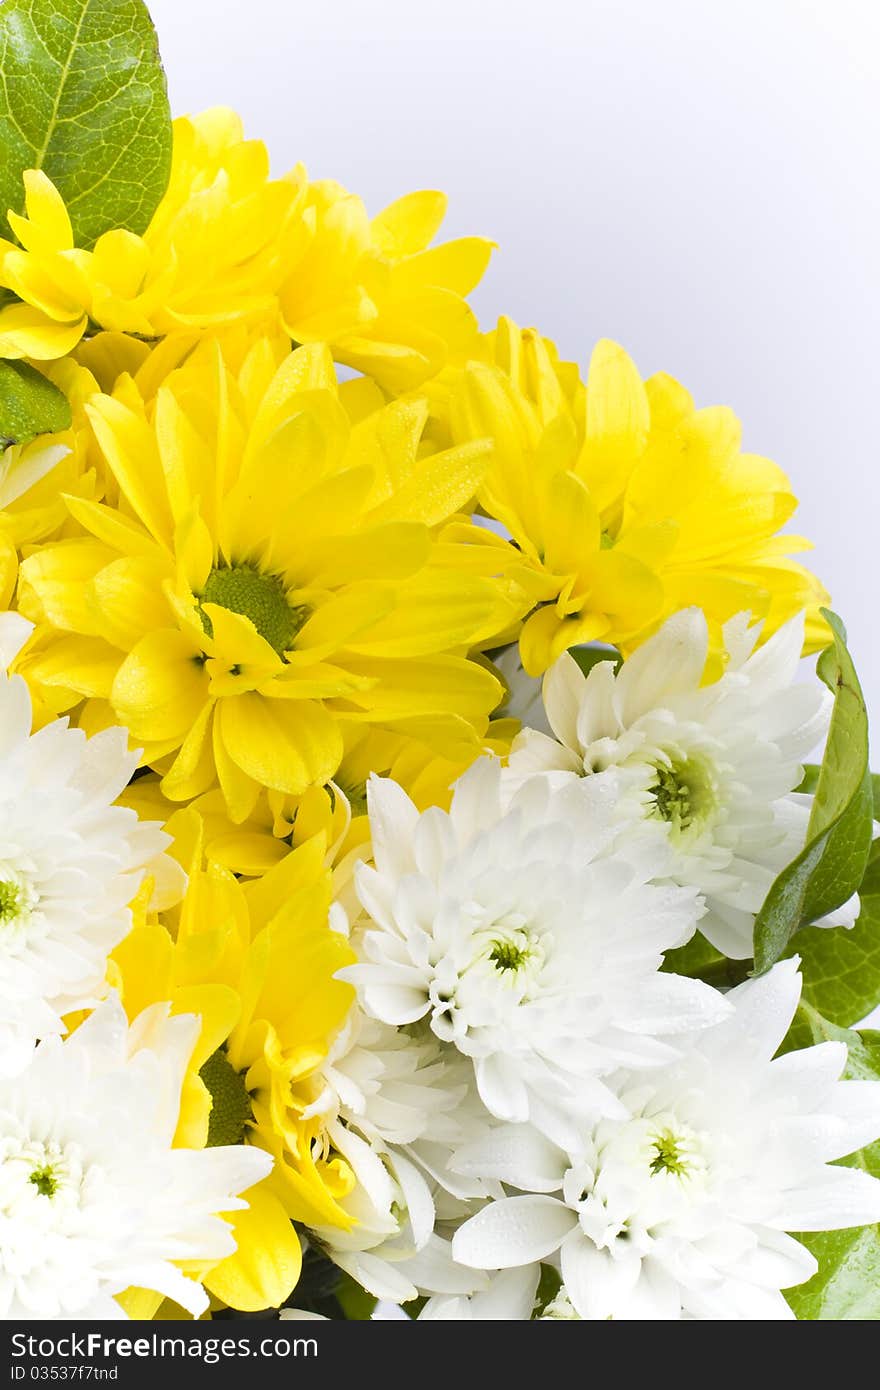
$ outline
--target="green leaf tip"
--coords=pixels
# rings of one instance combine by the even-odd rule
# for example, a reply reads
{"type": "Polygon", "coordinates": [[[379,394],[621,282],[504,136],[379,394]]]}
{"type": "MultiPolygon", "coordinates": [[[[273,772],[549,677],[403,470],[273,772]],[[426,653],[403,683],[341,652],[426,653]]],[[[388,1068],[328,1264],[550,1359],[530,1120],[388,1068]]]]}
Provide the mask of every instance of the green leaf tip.
{"type": "Polygon", "coordinates": [[[59,432],[70,428],[72,421],[70,404],[62,392],[47,378],[30,365],[20,362],[0,361],[0,447],[13,443],[24,443],[41,434],[59,432]]]}

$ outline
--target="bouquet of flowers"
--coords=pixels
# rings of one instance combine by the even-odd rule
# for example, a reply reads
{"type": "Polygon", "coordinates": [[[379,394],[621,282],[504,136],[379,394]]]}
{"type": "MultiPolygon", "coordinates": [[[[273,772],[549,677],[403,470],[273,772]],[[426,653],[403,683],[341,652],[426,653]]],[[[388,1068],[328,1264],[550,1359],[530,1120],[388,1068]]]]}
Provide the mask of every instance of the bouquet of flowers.
{"type": "Polygon", "coordinates": [[[171,120],[154,33],[141,0],[7,0],[1,5],[0,488],[0,1315],[5,1319],[219,1317],[279,1309],[281,1318],[405,1316],[421,1319],[880,1319],[880,1035],[854,1028],[880,1001],[880,887],[865,707],[841,623],[784,527],[797,505],[785,474],[767,459],[742,452],[734,413],[700,406],[666,374],[644,380],[622,346],[599,341],[583,374],[543,337],[506,319],[482,332],[467,302],[494,249],[480,236],[435,242],[446,206],[440,192],[410,192],[371,218],[358,196],[299,167],[279,178],[229,109],[171,120]]]}

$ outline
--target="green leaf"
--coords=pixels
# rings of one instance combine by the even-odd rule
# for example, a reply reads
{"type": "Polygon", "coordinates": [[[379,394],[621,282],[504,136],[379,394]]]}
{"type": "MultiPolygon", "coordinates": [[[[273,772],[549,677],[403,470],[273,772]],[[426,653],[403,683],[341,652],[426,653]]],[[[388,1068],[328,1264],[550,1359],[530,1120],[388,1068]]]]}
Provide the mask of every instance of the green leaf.
{"type": "Polygon", "coordinates": [[[603,644],[593,643],[570,648],[569,653],[580,668],[584,675],[588,675],[594,666],[604,661],[613,661],[615,671],[620,667],[623,659],[621,653],[616,647],[603,644]]]}
{"type": "Polygon", "coordinates": [[[370,1294],[350,1276],[343,1272],[335,1294],[346,1320],[370,1320],[377,1303],[376,1297],[370,1294]]]}
{"type": "Polygon", "coordinates": [[[820,656],[816,671],[835,696],[825,753],[817,781],[805,848],[774,882],[755,921],[755,968],[760,974],[782,957],[795,931],[840,906],[859,887],[870,850],[872,833],[872,781],[868,766],[868,729],[867,712],[855,669],[846,647],[846,632],[839,618],[828,610],[822,610],[834,634],[834,642],[820,656]]]}
{"type": "Polygon", "coordinates": [[[804,764],[804,775],[801,782],[796,789],[797,793],[811,794],[815,793],[821,768],[818,764],[804,764]]]}
{"type": "MultiPolygon", "coordinates": [[[[821,767],[817,764],[804,764],[804,777],[796,790],[800,793],[815,793],[821,767]]],[[[871,773],[873,810],[875,819],[880,819],[880,774],[871,773]]]]}
{"type": "Polygon", "coordinates": [[[532,1316],[532,1320],[540,1318],[548,1306],[558,1295],[562,1285],[562,1281],[560,1273],[550,1265],[544,1263],[540,1264],[540,1272],[532,1316]]]}
{"type": "Polygon", "coordinates": [[[665,953],[661,970],[693,978],[701,978],[704,971],[718,969],[728,964],[725,957],[715,949],[701,933],[697,932],[684,946],[669,950],[665,953]]]}
{"type": "Polygon", "coordinates": [[[102,232],[115,227],[143,233],[167,187],[171,160],[171,121],[165,80],[152,21],[142,0],[6,0],[0,7],[0,223],[3,228],[7,209],[23,211],[22,171],[42,168],[65,198],[78,246],[90,247],[102,232]]]}
{"type": "MultiPolygon", "coordinates": [[[[799,1234],[795,1237],[815,1255],[820,1269],[808,1282],[785,1291],[785,1297],[799,1320],[880,1320],[880,1225],[826,1232],[799,1234]]],[[[798,1024],[804,1039],[799,1046],[831,1040],[846,1042],[849,1050],[845,1074],[848,1078],[880,1081],[880,1033],[869,1031],[859,1033],[840,1029],[831,1024],[809,1005],[801,1004],[798,1013],[798,1024]]],[[[860,1166],[873,1176],[880,1178],[880,1145],[880,1140],[842,1161],[847,1166],[860,1166]]]]}
{"type": "Polygon", "coordinates": [[[833,1023],[846,1027],[856,1024],[880,1003],[880,840],[872,846],[866,871],[859,889],[860,911],[856,924],[849,930],[811,927],[799,931],[790,944],[789,954],[798,953],[801,957],[801,968],[804,981],[803,994],[806,1001],[833,1023]]]}
{"type": "Polygon", "coordinates": [[[59,432],[70,428],[72,420],[69,402],[62,392],[50,381],[31,366],[21,362],[0,361],[0,444],[26,442],[39,434],[59,432]]]}

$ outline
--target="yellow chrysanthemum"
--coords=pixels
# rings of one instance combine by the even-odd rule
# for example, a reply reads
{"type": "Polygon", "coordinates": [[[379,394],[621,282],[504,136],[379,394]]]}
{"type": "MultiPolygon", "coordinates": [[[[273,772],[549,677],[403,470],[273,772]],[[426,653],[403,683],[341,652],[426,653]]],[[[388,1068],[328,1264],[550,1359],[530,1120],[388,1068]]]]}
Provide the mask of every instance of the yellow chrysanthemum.
{"type": "Polygon", "coordinates": [[[175,817],[176,850],[189,869],[189,888],[181,908],[161,921],[142,920],[114,952],[111,974],[131,1018],[154,1001],[169,1000],[174,1013],[195,1013],[202,1018],[202,1032],[183,1091],[176,1141],[188,1147],[241,1142],[256,1143],[275,1157],[274,1171],[248,1194],[249,1210],[234,1217],[237,1252],[201,1275],[209,1291],[228,1305],[248,1311],[281,1304],[289,1295],[299,1278],[300,1246],[290,1221],[350,1228],[352,1220],[338,1204],[356,1183],[350,1168],[326,1143],[320,1119],[308,1113],[323,1086],[320,1070],[352,1004],[354,991],[334,976],[355,957],[345,937],[330,927],[331,879],[324,865],[325,843],[320,835],[291,852],[261,879],[242,886],[229,871],[204,861],[201,819],[188,810],[175,817]]]}
{"type": "Polygon", "coordinates": [[[11,445],[0,453],[0,609],[9,607],[16,584],[20,554],[26,548],[64,535],[71,525],[71,518],[63,499],[64,493],[93,499],[101,493],[94,456],[97,452],[89,431],[83,429],[85,404],[97,388],[90,373],[69,359],[46,365],[45,373],[65,394],[71,405],[73,418],[72,428],[59,433],[40,435],[26,443],[11,445]]]}
{"type": "MultiPolygon", "coordinates": [[[[333,325],[311,321],[303,309],[315,299],[314,275],[309,264],[297,267],[281,289],[281,303],[284,325],[296,341],[329,341],[337,360],[368,375],[391,394],[398,394],[437,374],[445,364],[477,349],[479,325],[464,299],[479,282],[488,265],[493,243],[479,237],[465,237],[431,247],[446,213],[446,195],[432,190],[409,194],[391,204],[370,223],[363,203],[334,184],[313,185],[317,218],[328,219],[344,208],[347,228],[357,255],[356,266],[362,299],[357,320],[333,325]]],[[[313,255],[316,260],[323,240],[317,235],[313,255]]]]}
{"type": "Polygon", "coordinates": [[[59,435],[39,437],[24,444],[10,445],[0,453],[0,610],[8,608],[16,585],[20,545],[31,539],[41,540],[51,536],[66,515],[66,509],[54,489],[46,498],[40,485],[48,475],[59,470],[59,465],[70,457],[71,450],[59,435]]]}
{"type": "MultiPolygon", "coordinates": [[[[367,782],[371,774],[393,777],[422,811],[431,806],[449,807],[454,782],[484,750],[504,758],[520,725],[513,719],[492,721],[484,741],[463,749],[458,758],[437,757],[425,743],[392,731],[357,725],[343,726],[344,752],[334,780],[324,787],[311,787],[299,797],[264,789],[247,819],[239,825],[232,821],[222,792],[215,789],[195,799],[190,805],[203,822],[206,851],[211,861],[245,878],[259,877],[280,862],[291,850],[320,834],[325,838],[327,866],[333,870],[334,895],[347,903],[355,863],[368,852],[367,782]]],[[[143,819],[164,820],[174,808],[163,795],[159,775],[149,774],[137,778],[121,797],[122,802],[136,810],[143,819]]],[[[169,832],[174,833],[179,810],[168,821],[169,832]]]]}
{"type": "MultiPolygon", "coordinates": [[[[671,612],[695,603],[706,612],[717,647],[723,622],[746,609],[763,621],[765,638],[797,610],[808,609],[807,649],[816,650],[826,639],[819,608],[828,598],[814,577],[788,556],[809,546],[802,538],[777,535],[797,507],[787,477],[769,460],[740,452],[740,423],[727,407],[697,410],[688,392],[665,374],[644,382],[624,349],[604,340],[594,350],[585,390],[540,336],[503,321],[483,347],[486,358],[446,377],[433,393],[434,409],[448,410],[453,439],[493,436],[497,444],[493,464],[477,494],[482,508],[508,530],[521,554],[508,571],[532,597],[534,608],[520,636],[523,665],[533,675],[541,674],[563,650],[599,638],[631,651],[671,612]]],[[[493,553],[501,543],[486,532],[482,544],[493,553]]]]}
{"type": "Polygon", "coordinates": [[[286,261],[304,234],[296,222],[297,187],[293,182],[269,180],[267,152],[261,142],[244,141],[239,118],[220,107],[192,120],[175,121],[173,161],[168,189],[143,238],[121,229],[105,232],[91,252],[74,246],[72,227],[62,198],[42,170],[24,173],[27,218],[10,213],[10,224],[21,246],[0,241],[0,283],[24,301],[0,311],[0,355],[49,359],[72,351],[92,321],[108,329],[153,337],[191,326],[209,328],[272,312],[286,261]]]}
{"type": "Polygon", "coordinates": [[[263,787],[294,797],[333,778],[343,754],[342,722],[377,724],[426,739],[444,756],[476,743],[502,693],[496,678],[466,652],[508,626],[520,611],[501,583],[453,567],[448,544],[436,550],[432,531],[475,492],[489,461],[489,446],[479,441],[436,455],[419,454],[426,409],[412,403],[388,405],[352,428],[339,401],[330,356],[320,347],[301,347],[278,366],[269,345],[259,342],[233,374],[214,343],[207,342],[167,379],[149,405],[125,377],[113,396],[94,397],[87,411],[120,493],[119,507],[67,498],[81,535],[37,550],[21,566],[19,607],[40,626],[18,667],[33,685],[66,689],[89,701],[81,720],[89,729],[120,722],[145,749],[144,761],[163,772],[163,792],[172,800],[187,801],[218,784],[237,823],[251,815],[263,787]]]}
{"type": "Polygon", "coordinates": [[[268,332],[276,325],[297,341],[333,344],[338,359],[372,373],[388,390],[409,389],[477,342],[477,322],[463,300],[484,273],[492,247],[484,238],[466,237],[428,249],[445,213],[445,197],[432,191],[407,195],[371,221],[361,200],[332,181],[310,182],[301,164],[283,179],[270,179],[268,154],[262,142],[245,140],[238,116],[223,107],[175,121],[172,168],[168,189],[143,237],[119,228],[102,234],[92,250],[76,247],[65,203],[44,171],[25,172],[26,216],[8,215],[17,243],[0,240],[0,284],[21,300],[0,310],[0,357],[58,358],[74,350],[90,326],[151,339],[171,334],[219,332],[246,321],[268,332]]]}

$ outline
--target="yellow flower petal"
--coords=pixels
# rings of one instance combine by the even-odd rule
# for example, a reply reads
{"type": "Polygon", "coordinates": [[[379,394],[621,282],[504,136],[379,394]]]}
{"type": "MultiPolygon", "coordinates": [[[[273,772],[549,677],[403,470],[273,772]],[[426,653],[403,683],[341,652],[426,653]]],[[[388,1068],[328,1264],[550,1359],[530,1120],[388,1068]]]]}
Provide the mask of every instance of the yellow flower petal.
{"type": "Polygon", "coordinates": [[[377,521],[404,520],[419,521],[429,526],[436,526],[465,507],[475,496],[485,477],[492,457],[492,447],[490,441],[476,441],[470,444],[425,457],[417,463],[409,479],[383,504],[372,514],[377,521]]]}
{"type": "Polygon", "coordinates": [[[106,396],[94,397],[86,409],[101,448],[122,490],[136,513],[156,538],[171,550],[173,528],[162,469],[154,435],[146,421],[119,400],[106,396]]]}
{"type": "Polygon", "coordinates": [[[378,657],[353,655],[346,656],[346,666],[352,673],[371,679],[368,688],[350,693],[339,703],[345,711],[361,709],[369,712],[371,717],[383,722],[423,714],[437,715],[438,710],[474,719],[487,714],[503,700],[505,688],[486,668],[464,658],[436,656],[390,661],[378,657]]]}
{"type": "Polygon", "coordinates": [[[108,642],[127,651],[149,632],[166,625],[169,616],[161,585],[166,576],[165,567],[151,559],[136,557],[117,560],[101,569],[89,583],[86,599],[96,614],[99,628],[108,642]]]}
{"type": "Polygon", "coordinates": [[[142,1321],[153,1321],[163,1302],[163,1296],[153,1291],[140,1288],[130,1288],[115,1296],[116,1300],[130,1319],[142,1321]]]}
{"type": "Polygon", "coordinates": [[[355,637],[347,643],[356,653],[393,657],[420,657],[457,647],[468,647],[489,639],[507,627],[517,616],[517,609],[501,587],[490,582],[444,570],[424,571],[407,581],[401,601],[393,611],[362,635],[355,637]]]}
{"type": "Polygon", "coordinates": [[[265,673],[280,672],[283,665],[282,659],[270,644],[258,632],[252,621],[247,617],[213,603],[206,603],[201,606],[211,623],[212,636],[205,644],[220,665],[250,667],[265,673]]]}
{"type": "Polygon", "coordinates": [[[40,231],[40,250],[44,252],[49,250],[62,251],[72,249],[74,244],[71,224],[63,198],[43,170],[32,169],[24,172],[22,177],[25,191],[27,217],[40,231]]]}
{"type": "Polygon", "coordinates": [[[303,566],[309,570],[309,584],[318,587],[335,587],[358,580],[387,579],[406,579],[420,569],[429,557],[431,538],[426,528],[416,522],[403,521],[370,528],[353,536],[328,536],[312,545],[303,557],[303,566]]]}
{"type": "Polygon", "coordinates": [[[113,685],[111,699],[121,723],[127,726],[135,739],[156,742],[179,738],[183,740],[197,719],[208,699],[208,677],[202,662],[202,654],[185,635],[175,630],[165,629],[148,634],[132,650],[120,666],[113,685]]]}
{"type": "Polygon", "coordinates": [[[214,703],[208,699],[203,706],[183,739],[175,758],[162,780],[162,791],[171,801],[185,801],[204,793],[213,784],[215,772],[211,733],[214,703]]]}
{"type": "Polygon", "coordinates": [[[395,268],[393,283],[396,296],[421,286],[437,286],[452,290],[458,295],[464,296],[470,293],[481,280],[487,269],[495,243],[481,237],[463,237],[423,251],[406,259],[395,268]]]}
{"type": "Polygon", "coordinates": [[[393,588],[372,584],[353,585],[337,597],[332,597],[311,615],[296,638],[296,650],[310,653],[318,660],[339,648],[350,645],[365,633],[375,629],[382,619],[395,608],[396,596],[393,588]]]}
{"type": "Polygon", "coordinates": [[[0,358],[20,359],[24,358],[45,361],[62,358],[74,349],[85,331],[88,321],[85,315],[70,323],[57,323],[39,310],[24,304],[12,304],[0,310],[0,358]]]}
{"type": "Polygon", "coordinates": [[[208,1290],[230,1307],[247,1313],[283,1305],[297,1285],[302,1259],[300,1241],[283,1206],[265,1182],[243,1194],[249,1204],[246,1210],[233,1213],[228,1216],[237,1250],[211,1269],[203,1280],[208,1290]]]}
{"type": "Polygon", "coordinates": [[[89,606],[86,586],[104,566],[116,558],[112,550],[96,541],[79,539],[64,542],[36,552],[21,564],[19,604],[25,615],[36,621],[46,621],[63,630],[98,635],[100,631],[96,615],[89,606]]]}
{"type": "Polygon", "coordinates": [[[237,765],[230,756],[220,732],[220,721],[216,720],[214,725],[213,738],[213,748],[214,760],[221,789],[226,802],[230,819],[235,824],[240,824],[246,821],[253,811],[260,793],[260,783],[252,778],[237,765]]]}
{"type": "Polygon", "coordinates": [[[373,241],[380,253],[396,259],[413,254],[427,247],[439,230],[446,214],[448,199],[444,193],[433,190],[421,190],[403,196],[390,204],[372,220],[370,229],[373,241]]]}
{"type": "Polygon", "coordinates": [[[45,651],[35,653],[28,663],[28,678],[38,683],[76,691],[79,695],[107,700],[111,692],[120,661],[120,652],[99,638],[71,636],[57,639],[45,651]]]}
{"type": "Polygon", "coordinates": [[[588,617],[561,618],[555,607],[551,605],[538,610],[525,623],[520,639],[520,653],[524,669],[529,675],[540,676],[563,651],[576,644],[601,639],[607,635],[610,625],[609,619],[603,614],[593,614],[588,617]]]}
{"type": "Polygon", "coordinates": [[[608,340],[601,340],[593,350],[587,384],[586,435],[580,468],[586,481],[594,492],[598,507],[603,510],[621,493],[644,449],[650,425],[650,415],[647,395],[637,368],[623,348],[608,340]]]}
{"type": "Polygon", "coordinates": [[[113,508],[78,497],[65,495],[64,500],[68,510],[80,525],[107,546],[133,556],[155,557],[157,549],[156,543],[140,525],[126,517],[113,508]]]}
{"type": "Polygon", "coordinates": [[[231,759],[246,773],[260,784],[294,795],[301,794],[310,785],[327,783],[337,768],[342,755],[342,739],[337,724],[320,704],[313,702],[268,701],[255,692],[221,701],[218,707],[219,734],[231,759]]]}
{"type": "Polygon", "coordinates": [[[586,485],[574,473],[562,472],[551,478],[544,501],[543,531],[545,538],[544,558],[548,568],[560,574],[576,575],[599,549],[600,541],[599,515],[586,485]]]}
{"type": "Polygon", "coordinates": [[[171,998],[174,955],[172,939],[164,927],[156,925],[143,925],[134,927],[113,952],[113,959],[119,969],[123,982],[123,1002],[129,1019],[133,1019],[158,999],[171,998]]]}

